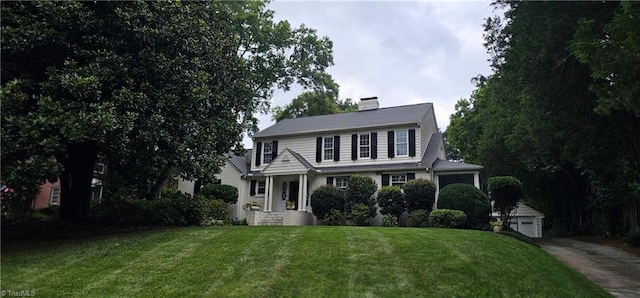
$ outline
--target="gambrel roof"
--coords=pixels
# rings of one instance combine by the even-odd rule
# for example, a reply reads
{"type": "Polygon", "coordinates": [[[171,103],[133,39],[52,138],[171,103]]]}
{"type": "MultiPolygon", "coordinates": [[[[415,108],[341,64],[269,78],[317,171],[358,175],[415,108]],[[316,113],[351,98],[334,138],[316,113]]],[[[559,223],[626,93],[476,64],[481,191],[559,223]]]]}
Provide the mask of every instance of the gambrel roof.
{"type": "Polygon", "coordinates": [[[288,135],[345,130],[354,130],[387,126],[414,124],[420,123],[424,117],[426,113],[433,109],[432,103],[422,103],[418,104],[383,108],[378,109],[345,113],[287,119],[282,120],[267,128],[255,134],[253,137],[257,138],[288,135]]]}

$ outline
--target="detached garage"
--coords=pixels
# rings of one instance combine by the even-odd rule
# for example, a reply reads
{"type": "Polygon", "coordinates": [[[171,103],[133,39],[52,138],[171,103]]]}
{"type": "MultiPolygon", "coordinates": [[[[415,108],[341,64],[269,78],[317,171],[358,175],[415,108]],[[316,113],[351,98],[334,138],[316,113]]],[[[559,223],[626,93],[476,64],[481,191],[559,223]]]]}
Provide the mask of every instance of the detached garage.
{"type": "MultiPolygon", "coordinates": [[[[544,214],[522,203],[518,203],[515,213],[511,218],[511,223],[510,228],[532,238],[542,238],[542,230],[544,214]]],[[[492,213],[492,217],[499,218],[499,213],[497,212],[492,213]]]]}

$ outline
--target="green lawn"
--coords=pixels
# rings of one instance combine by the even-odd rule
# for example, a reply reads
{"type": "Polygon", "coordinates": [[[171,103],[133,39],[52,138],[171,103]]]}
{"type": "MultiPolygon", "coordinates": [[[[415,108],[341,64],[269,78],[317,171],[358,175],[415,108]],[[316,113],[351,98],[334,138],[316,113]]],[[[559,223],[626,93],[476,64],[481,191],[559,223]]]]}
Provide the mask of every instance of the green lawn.
{"type": "Polygon", "coordinates": [[[35,290],[36,297],[274,297],[415,297],[419,296],[512,297],[595,297],[609,295],[577,272],[563,265],[537,247],[498,234],[466,230],[364,227],[207,227],[177,229],[108,236],[92,239],[6,246],[2,250],[1,286],[3,291],[35,290]]]}

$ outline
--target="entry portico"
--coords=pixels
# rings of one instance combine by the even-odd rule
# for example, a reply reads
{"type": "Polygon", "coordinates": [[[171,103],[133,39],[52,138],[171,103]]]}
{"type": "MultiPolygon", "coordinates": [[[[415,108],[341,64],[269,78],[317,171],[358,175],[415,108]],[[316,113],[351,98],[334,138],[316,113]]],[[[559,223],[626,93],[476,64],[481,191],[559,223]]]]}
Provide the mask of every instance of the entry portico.
{"type": "Polygon", "coordinates": [[[291,149],[285,148],[282,152],[263,169],[262,173],[265,177],[265,198],[264,211],[268,212],[275,211],[282,211],[286,209],[287,202],[293,202],[297,211],[307,211],[309,187],[308,176],[315,172],[315,168],[301,156],[291,149]],[[276,189],[280,190],[281,196],[278,198],[285,202],[284,204],[274,202],[275,192],[276,189]]]}

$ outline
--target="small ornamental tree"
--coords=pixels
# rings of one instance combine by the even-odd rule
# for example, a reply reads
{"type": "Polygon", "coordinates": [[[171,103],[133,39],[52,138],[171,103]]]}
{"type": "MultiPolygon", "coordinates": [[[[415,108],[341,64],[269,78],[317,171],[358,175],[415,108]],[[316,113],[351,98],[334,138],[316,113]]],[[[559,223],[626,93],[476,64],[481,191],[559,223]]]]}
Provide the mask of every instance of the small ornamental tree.
{"type": "Polygon", "coordinates": [[[331,185],[323,185],[314,191],[311,196],[311,206],[314,214],[318,219],[322,219],[333,210],[337,210],[343,213],[345,204],[345,192],[341,189],[335,186],[331,185]]]}
{"type": "Polygon", "coordinates": [[[436,186],[432,181],[424,179],[414,179],[404,184],[404,192],[407,210],[410,212],[416,210],[426,210],[428,214],[432,209],[435,202],[435,198],[436,186]]]}
{"type": "Polygon", "coordinates": [[[358,204],[363,204],[369,207],[369,217],[375,216],[376,212],[376,203],[374,195],[378,188],[378,186],[372,178],[367,176],[354,175],[350,177],[348,185],[346,189],[346,204],[347,212],[352,213],[352,208],[358,204]]]}
{"type": "Polygon", "coordinates": [[[393,186],[384,186],[378,191],[377,198],[377,202],[380,209],[380,213],[384,215],[391,215],[395,216],[399,223],[400,217],[405,210],[406,203],[405,205],[404,195],[399,187],[393,186]]]}
{"type": "Polygon", "coordinates": [[[199,195],[200,195],[208,199],[218,199],[223,201],[229,204],[237,202],[238,196],[238,189],[234,186],[222,184],[207,184],[200,190],[199,195]]]}
{"type": "Polygon", "coordinates": [[[489,178],[488,183],[488,189],[491,194],[491,199],[494,201],[493,210],[499,212],[501,220],[505,226],[509,226],[510,222],[511,214],[516,207],[518,202],[522,199],[523,193],[522,183],[515,177],[511,176],[498,176],[489,178]]]}
{"type": "Polygon", "coordinates": [[[437,208],[440,209],[463,210],[467,216],[466,227],[471,228],[480,229],[488,224],[491,210],[490,203],[485,194],[480,190],[470,184],[456,183],[445,186],[440,192],[438,199],[437,208]]]}

